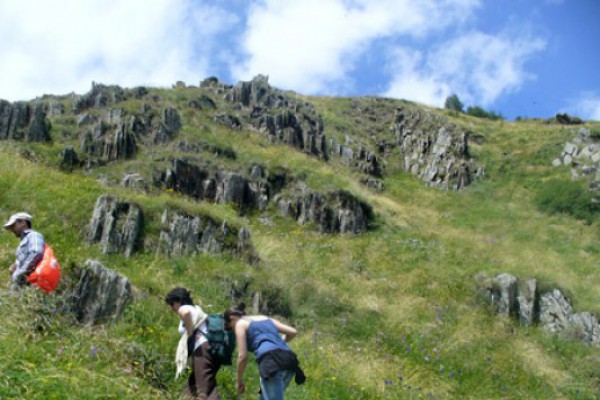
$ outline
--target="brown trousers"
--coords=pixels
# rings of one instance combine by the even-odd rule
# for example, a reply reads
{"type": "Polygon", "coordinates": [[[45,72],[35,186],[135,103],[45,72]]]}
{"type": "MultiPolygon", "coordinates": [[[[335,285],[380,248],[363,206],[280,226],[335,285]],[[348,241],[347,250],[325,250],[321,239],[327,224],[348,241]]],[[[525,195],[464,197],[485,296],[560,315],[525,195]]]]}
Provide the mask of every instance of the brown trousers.
{"type": "Polygon", "coordinates": [[[194,352],[192,367],[192,372],[188,379],[188,384],[185,393],[186,398],[206,400],[220,400],[217,389],[216,375],[220,367],[220,363],[212,357],[209,350],[210,346],[209,342],[205,342],[194,352]]]}

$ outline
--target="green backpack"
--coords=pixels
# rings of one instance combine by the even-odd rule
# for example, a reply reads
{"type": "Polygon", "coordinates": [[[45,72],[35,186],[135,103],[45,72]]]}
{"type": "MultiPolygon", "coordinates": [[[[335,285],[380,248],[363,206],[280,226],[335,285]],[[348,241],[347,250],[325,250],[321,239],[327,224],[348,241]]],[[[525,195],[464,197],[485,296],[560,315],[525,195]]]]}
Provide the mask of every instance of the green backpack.
{"type": "Polygon", "coordinates": [[[208,314],[206,321],[207,331],[205,335],[210,344],[210,352],[213,357],[219,360],[222,365],[232,365],[232,358],[235,347],[236,341],[235,333],[231,330],[225,329],[224,314],[208,314]]]}

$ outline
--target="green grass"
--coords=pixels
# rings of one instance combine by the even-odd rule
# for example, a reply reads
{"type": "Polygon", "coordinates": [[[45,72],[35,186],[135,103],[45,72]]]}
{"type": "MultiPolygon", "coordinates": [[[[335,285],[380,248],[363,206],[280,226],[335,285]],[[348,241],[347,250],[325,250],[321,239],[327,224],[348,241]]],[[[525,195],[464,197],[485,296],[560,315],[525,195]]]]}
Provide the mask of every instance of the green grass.
{"type": "MultiPolygon", "coordinates": [[[[344,189],[373,205],[375,215],[374,229],[362,235],[320,235],[311,224],[303,226],[278,215],[274,208],[241,216],[231,206],[202,203],[150,185],[146,192],[128,190],[116,184],[125,172],[138,171],[150,181],[154,170],[163,164],[152,162],[175,154],[168,145],[140,155],[136,160],[120,161],[92,171],[61,172],[57,168],[61,147],[78,142],[68,115],[53,120],[53,144],[0,143],[0,219],[23,209],[35,215],[34,223],[55,250],[68,281],[77,266],[92,258],[130,278],[138,295],[118,322],[92,328],[79,326],[68,313],[59,312],[65,293],[66,281],[51,298],[27,290],[20,299],[4,294],[0,298],[0,399],[177,398],[185,380],[174,381],[174,351],[178,341],[177,320],[161,299],[172,286],[187,286],[206,311],[219,312],[232,304],[231,289],[247,286],[246,302],[254,290],[270,295],[300,333],[293,345],[309,378],[305,386],[290,386],[286,399],[417,399],[421,398],[512,399],[594,399],[600,397],[600,352],[577,342],[550,337],[537,329],[520,327],[515,322],[492,315],[478,293],[475,276],[482,272],[492,276],[506,271],[523,278],[537,278],[549,287],[559,287],[573,296],[575,311],[600,312],[597,289],[600,285],[600,225],[596,219],[586,224],[566,214],[550,215],[539,210],[534,199],[546,180],[569,178],[569,170],[551,167],[551,162],[577,131],[539,121],[487,121],[463,115],[440,114],[483,138],[483,143],[471,145],[471,152],[486,169],[486,177],[459,193],[431,189],[412,176],[396,172],[385,175],[385,192],[374,192],[357,183],[361,176],[336,160],[326,163],[283,145],[270,145],[262,133],[229,130],[211,123],[210,112],[191,112],[186,102],[205,93],[202,89],[150,90],[167,103],[180,107],[184,128],[180,137],[235,150],[235,161],[203,153],[199,157],[226,168],[245,171],[256,162],[270,169],[284,167],[316,190],[344,189]],[[152,242],[160,230],[160,215],[166,207],[207,215],[237,227],[248,227],[262,262],[253,266],[227,255],[196,255],[170,259],[153,251],[152,242]],[[84,239],[96,198],[105,192],[140,205],[144,213],[147,250],[129,259],[119,255],[105,255],[84,239]],[[97,180],[101,173],[109,177],[109,185],[97,180]]],[[[391,100],[307,98],[324,117],[327,136],[337,136],[341,128],[371,144],[367,131],[378,132],[380,121],[363,120],[361,126],[349,119],[353,101],[379,108],[372,113],[389,117],[395,106],[417,106],[391,100]]],[[[252,362],[247,373],[248,395],[234,395],[234,369],[224,368],[219,375],[221,398],[255,399],[258,386],[256,365],[252,362]]],[[[18,240],[4,231],[0,247],[0,264],[6,268],[11,262],[18,240]]],[[[126,109],[134,111],[140,107],[139,100],[127,100],[126,109]]],[[[221,108],[228,106],[216,96],[212,96],[221,108]]],[[[0,290],[7,290],[7,279],[0,281],[0,290]]]]}

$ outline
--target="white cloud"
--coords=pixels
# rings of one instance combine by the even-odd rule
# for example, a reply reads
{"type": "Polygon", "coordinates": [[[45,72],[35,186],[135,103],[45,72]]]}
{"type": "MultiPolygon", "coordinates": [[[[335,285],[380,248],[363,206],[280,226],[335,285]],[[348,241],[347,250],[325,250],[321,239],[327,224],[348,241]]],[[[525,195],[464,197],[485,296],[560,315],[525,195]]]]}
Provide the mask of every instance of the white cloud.
{"type": "MultiPolygon", "coordinates": [[[[409,67],[404,65],[406,57],[397,58],[397,53],[392,54],[390,68],[395,69],[395,75],[386,94],[387,96],[404,98],[423,102],[435,106],[441,106],[448,95],[455,93],[465,102],[470,104],[486,106],[492,103],[502,95],[519,89],[524,82],[535,77],[525,72],[524,65],[531,56],[545,48],[545,41],[539,38],[524,36],[517,37],[504,35],[494,36],[478,32],[473,32],[452,39],[439,45],[426,53],[420,54],[419,59],[409,60],[409,67]],[[423,84],[422,93],[414,93],[423,84]]],[[[404,48],[400,53],[405,53],[404,48]]]]}
{"type": "Polygon", "coordinates": [[[400,36],[423,37],[433,31],[438,31],[450,25],[460,23],[469,18],[479,4],[479,0],[427,0],[416,2],[412,0],[305,0],[301,1],[265,0],[250,6],[247,31],[242,45],[247,57],[242,64],[232,67],[232,73],[236,79],[249,79],[260,73],[269,75],[274,85],[303,91],[305,93],[318,93],[348,80],[350,71],[355,67],[356,63],[374,40],[400,36]]]}
{"type": "Polygon", "coordinates": [[[25,100],[46,93],[86,92],[92,81],[126,86],[147,85],[165,86],[180,80],[195,83],[207,76],[211,38],[234,23],[235,18],[216,7],[203,5],[197,1],[157,0],[150,2],[142,0],[124,0],[107,3],[101,0],[74,1],[62,0],[47,2],[24,0],[17,2],[0,0],[0,60],[0,98],[11,100],[25,100]]]}
{"type": "Polygon", "coordinates": [[[578,99],[572,102],[571,106],[567,107],[567,111],[586,120],[600,121],[600,96],[591,92],[587,92],[580,95],[578,99]]]}

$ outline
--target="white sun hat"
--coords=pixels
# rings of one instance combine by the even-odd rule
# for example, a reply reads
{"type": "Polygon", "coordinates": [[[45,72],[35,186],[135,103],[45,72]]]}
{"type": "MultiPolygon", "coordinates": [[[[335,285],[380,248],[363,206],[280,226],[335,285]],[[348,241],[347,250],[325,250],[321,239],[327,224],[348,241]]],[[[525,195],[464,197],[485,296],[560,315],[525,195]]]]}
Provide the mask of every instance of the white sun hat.
{"type": "Polygon", "coordinates": [[[32,217],[30,214],[23,212],[18,212],[20,213],[13,214],[9,219],[4,225],[3,228],[6,229],[13,225],[17,220],[23,220],[30,221],[31,223],[32,217]]]}

